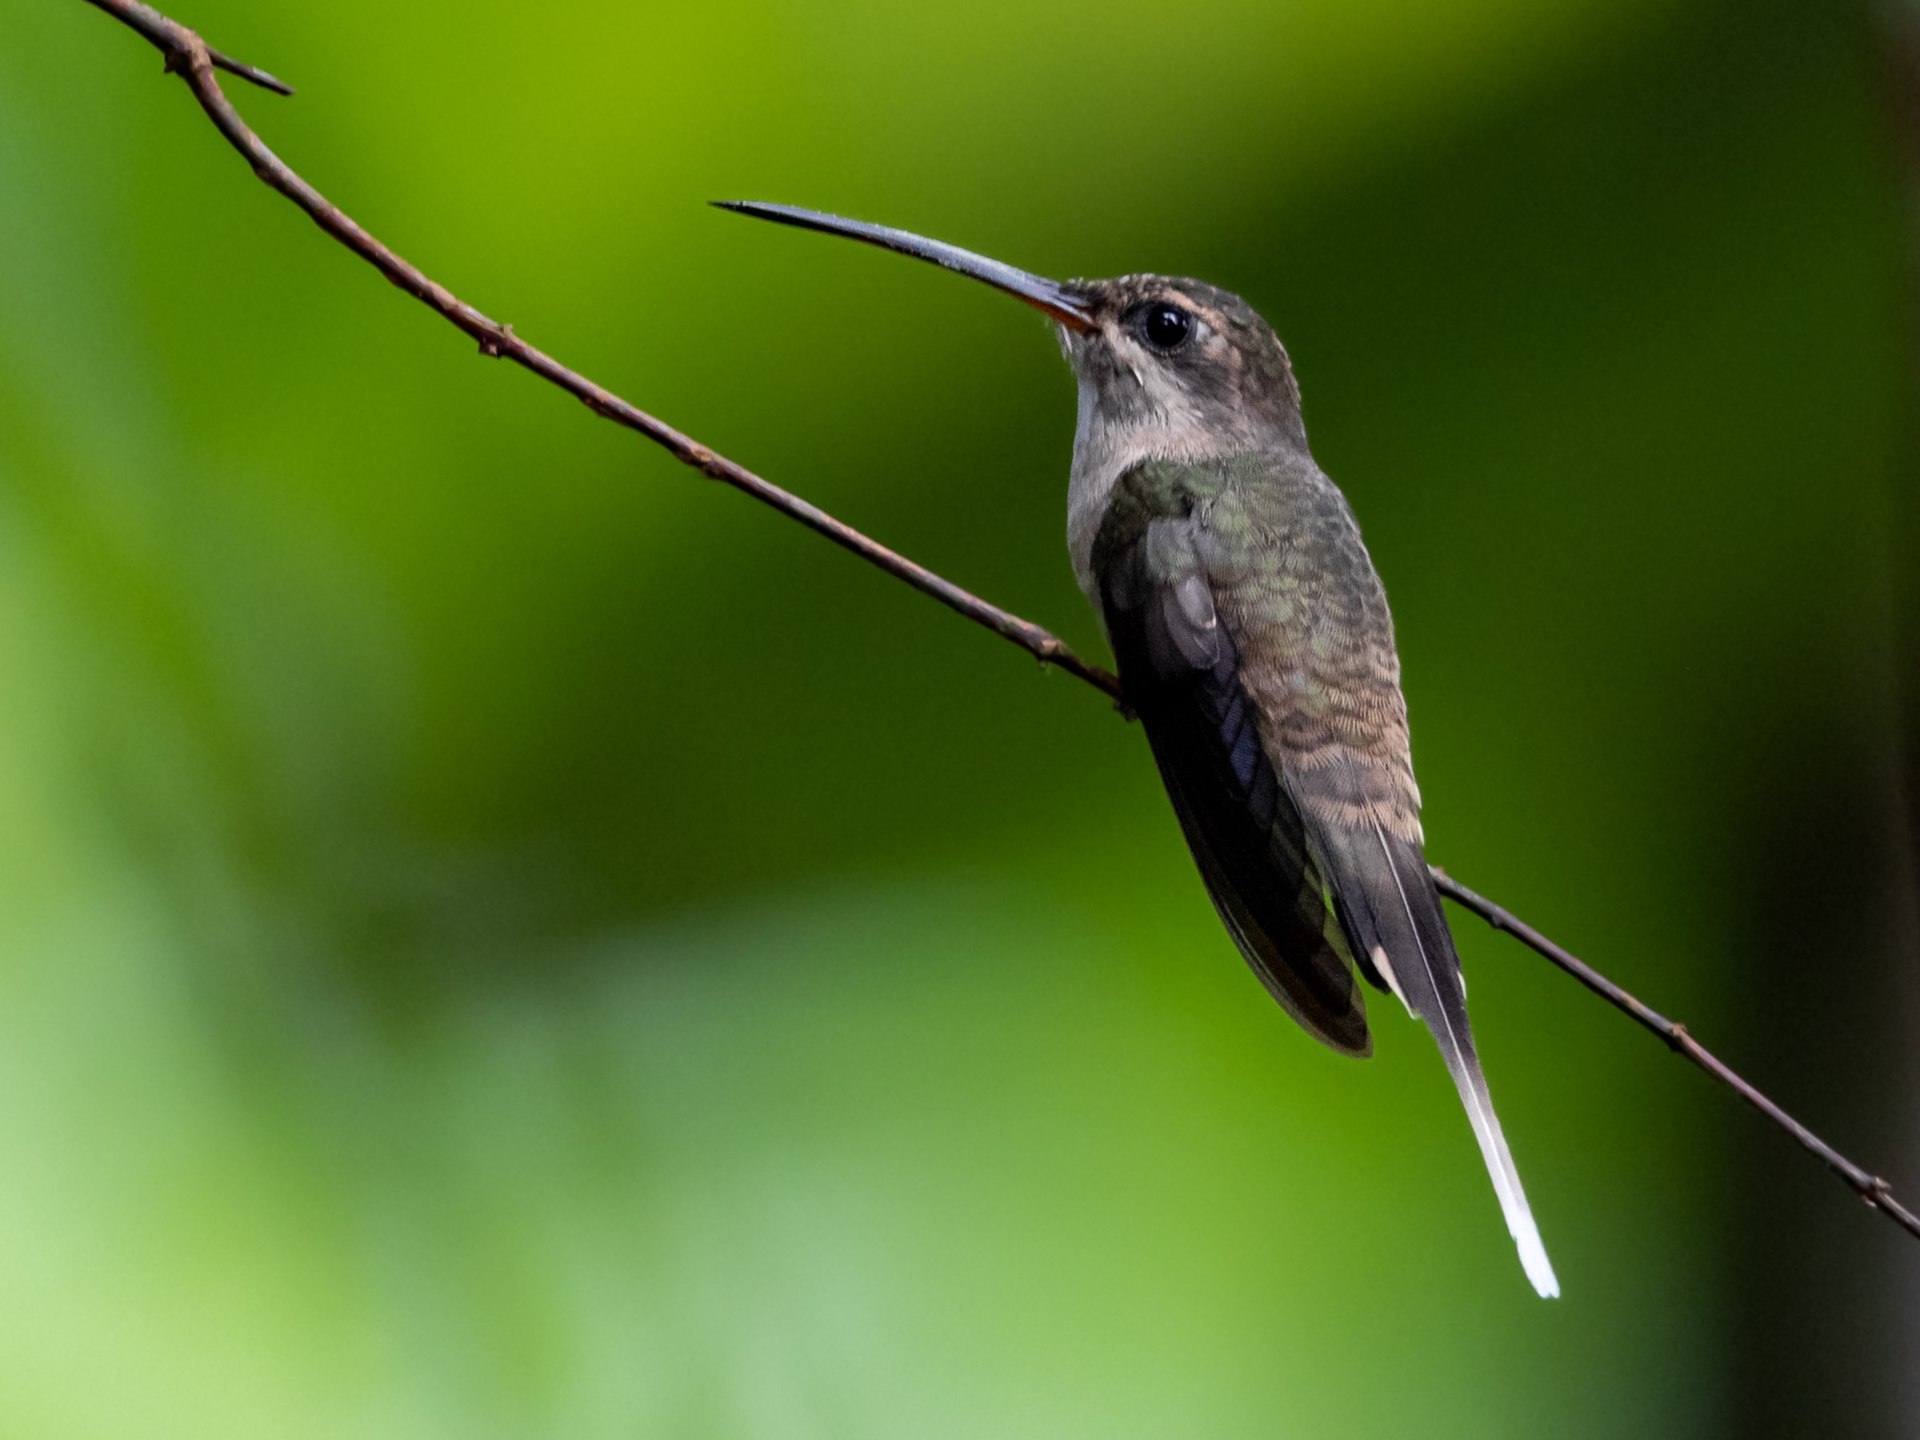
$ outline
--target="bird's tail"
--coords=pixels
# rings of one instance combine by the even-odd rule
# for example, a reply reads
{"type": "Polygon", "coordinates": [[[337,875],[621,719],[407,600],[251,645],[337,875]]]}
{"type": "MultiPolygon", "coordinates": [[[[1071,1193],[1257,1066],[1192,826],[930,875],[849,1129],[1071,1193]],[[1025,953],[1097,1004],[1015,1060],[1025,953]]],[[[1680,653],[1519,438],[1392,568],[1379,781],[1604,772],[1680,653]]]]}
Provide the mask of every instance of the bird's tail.
{"type": "Polygon", "coordinates": [[[1419,844],[1387,833],[1376,821],[1362,827],[1320,826],[1318,836],[1340,920],[1357,954],[1365,957],[1410,1010],[1431,1029],[1466,1110],[1528,1279],[1542,1297],[1558,1296],[1558,1284],[1494,1109],[1469,1027],[1459,960],[1419,844]]]}

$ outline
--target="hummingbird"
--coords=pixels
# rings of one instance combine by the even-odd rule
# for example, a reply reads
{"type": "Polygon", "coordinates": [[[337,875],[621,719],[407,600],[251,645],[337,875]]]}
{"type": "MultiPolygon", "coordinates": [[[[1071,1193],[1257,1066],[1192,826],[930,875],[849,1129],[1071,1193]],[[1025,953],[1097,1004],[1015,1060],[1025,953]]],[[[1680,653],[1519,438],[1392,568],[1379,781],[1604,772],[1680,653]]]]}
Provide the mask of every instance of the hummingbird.
{"type": "Polygon", "coordinates": [[[1426,859],[1393,626],[1385,594],[1347,500],[1311,456],[1292,361],[1273,328],[1240,297],[1197,280],[1148,274],[1060,282],[909,232],[784,205],[727,200],[719,206],[761,219],[849,238],[936,264],[1015,296],[1050,318],[1078,381],[1078,408],[1067,500],[1067,538],[1075,577],[1106,629],[1128,706],[1141,722],[1189,849],[1224,927],[1269,994],[1311,1035],[1341,1054],[1365,1058],[1373,1048],[1357,973],[1428,1026],[1463,1103],[1528,1279],[1544,1298],[1559,1288],[1495,1112],[1468,1022],[1461,964],[1426,859]]]}

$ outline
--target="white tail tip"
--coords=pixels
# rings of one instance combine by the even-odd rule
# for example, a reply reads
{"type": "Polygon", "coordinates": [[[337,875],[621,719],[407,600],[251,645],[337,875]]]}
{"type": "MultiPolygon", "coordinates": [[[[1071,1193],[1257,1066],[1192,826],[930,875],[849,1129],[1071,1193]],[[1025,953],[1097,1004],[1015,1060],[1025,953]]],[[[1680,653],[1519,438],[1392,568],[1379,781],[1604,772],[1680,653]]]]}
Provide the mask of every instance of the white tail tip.
{"type": "Polygon", "coordinates": [[[1560,1293],[1557,1279],[1537,1229],[1530,1215],[1525,1215],[1520,1225],[1510,1225],[1525,1274],[1541,1298],[1557,1298],[1560,1293]]]}
{"type": "Polygon", "coordinates": [[[1482,1078],[1476,1065],[1464,1058],[1452,1068],[1510,1233],[1516,1245],[1524,1271],[1538,1294],[1544,1298],[1558,1298],[1559,1286],[1482,1078]]]}

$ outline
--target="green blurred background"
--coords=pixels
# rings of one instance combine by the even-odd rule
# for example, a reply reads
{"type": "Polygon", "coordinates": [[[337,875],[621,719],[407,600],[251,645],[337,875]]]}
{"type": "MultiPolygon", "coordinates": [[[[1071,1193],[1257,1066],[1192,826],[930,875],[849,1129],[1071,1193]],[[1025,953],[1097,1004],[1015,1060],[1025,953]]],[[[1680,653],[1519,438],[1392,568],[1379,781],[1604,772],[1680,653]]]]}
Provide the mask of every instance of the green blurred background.
{"type": "MultiPolygon", "coordinates": [[[[1090,693],[496,362],[386,286],[250,177],[141,40],[75,0],[22,0],[0,45],[0,1426],[4,1437],[1594,1437],[1920,1434],[1920,1251],[1736,1102],[1528,953],[1461,919],[1482,1047],[1566,1297],[1532,1298],[1432,1045],[1387,1005],[1373,1063],[1344,1062],[1297,1033],[1235,958],[1185,856],[1140,735],[1090,693]]],[[[1678,1017],[1842,1147],[1920,1193],[1920,974],[1901,762],[1915,527],[1908,243],[1884,32],[1864,9],[1774,0],[1240,0],[901,7],[876,3],[254,5],[202,0],[176,17],[301,87],[294,100],[228,87],[279,153],[406,256],[574,366],[899,548],[1099,652],[1061,537],[1073,388],[1044,328],[1018,306],[925,267],[718,214],[708,197],[783,199],[904,225],[1050,273],[1189,272],[1246,293],[1291,343],[1319,459],[1349,491],[1396,604],[1433,855],[1678,1017]]]]}

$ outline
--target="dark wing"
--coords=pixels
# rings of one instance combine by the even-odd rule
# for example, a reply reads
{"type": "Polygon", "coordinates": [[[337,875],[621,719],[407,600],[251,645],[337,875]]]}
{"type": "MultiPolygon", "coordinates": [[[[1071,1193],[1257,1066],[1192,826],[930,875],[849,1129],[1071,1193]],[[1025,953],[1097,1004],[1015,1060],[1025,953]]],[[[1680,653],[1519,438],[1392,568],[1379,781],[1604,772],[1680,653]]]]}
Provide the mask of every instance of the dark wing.
{"type": "Polygon", "coordinates": [[[1104,616],[1128,700],[1144,727],[1182,828],[1211,898],[1240,950],[1271,994],[1304,1029],[1337,1051],[1361,1057],[1372,1053],[1364,1006],[1339,929],[1326,903],[1324,882],[1307,849],[1302,819],[1264,751],[1252,701],[1241,683],[1239,654],[1226,628],[1220,623],[1184,517],[1162,517],[1102,531],[1099,561],[1104,616]]]}

